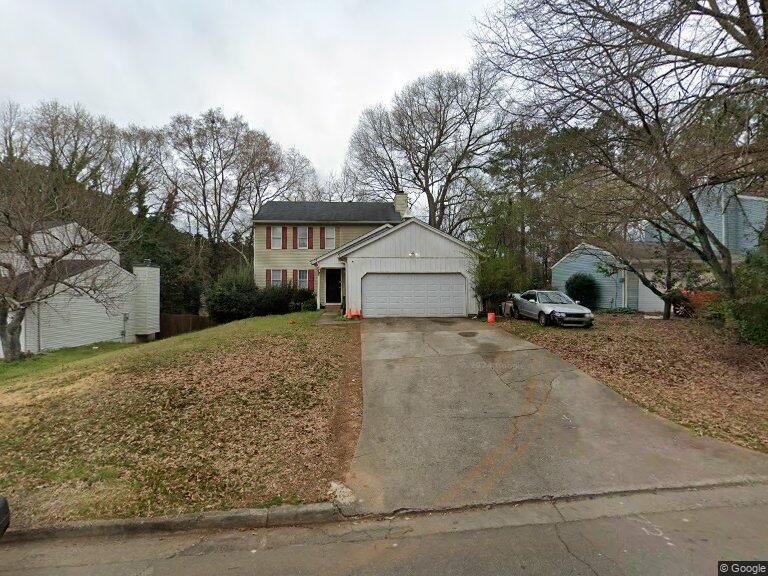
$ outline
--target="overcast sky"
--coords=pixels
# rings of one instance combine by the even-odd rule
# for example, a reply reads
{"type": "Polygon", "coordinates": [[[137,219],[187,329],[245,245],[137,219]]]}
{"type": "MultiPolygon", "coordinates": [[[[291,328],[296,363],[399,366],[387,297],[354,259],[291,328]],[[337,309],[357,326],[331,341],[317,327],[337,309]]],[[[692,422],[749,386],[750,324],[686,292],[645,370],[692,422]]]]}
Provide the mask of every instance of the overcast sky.
{"type": "Polygon", "coordinates": [[[163,125],[174,112],[195,114],[212,107],[220,107],[228,114],[241,113],[252,127],[262,129],[286,147],[294,146],[309,157],[323,174],[340,169],[350,135],[363,108],[387,100],[404,84],[435,69],[464,70],[474,53],[470,36],[474,22],[491,4],[491,0],[351,0],[321,1],[83,0],[0,0],[0,100],[13,100],[28,106],[44,98],[69,103],[80,102],[93,112],[109,116],[120,124],[163,125]]]}

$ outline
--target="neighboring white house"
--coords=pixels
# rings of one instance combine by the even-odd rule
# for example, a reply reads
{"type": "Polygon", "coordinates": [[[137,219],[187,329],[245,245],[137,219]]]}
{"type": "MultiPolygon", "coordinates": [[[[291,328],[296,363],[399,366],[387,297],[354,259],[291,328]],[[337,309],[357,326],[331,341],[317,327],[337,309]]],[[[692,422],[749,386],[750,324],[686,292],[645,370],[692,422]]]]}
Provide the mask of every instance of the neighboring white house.
{"type": "MultiPolygon", "coordinates": [[[[22,325],[21,346],[23,352],[30,353],[80,346],[102,341],[131,342],[143,339],[152,339],[159,330],[160,269],[150,265],[134,267],[132,273],[119,266],[119,253],[107,243],[96,241],[85,255],[74,254],[59,263],[55,270],[55,274],[46,287],[54,295],[28,308],[22,325]],[[61,288],[67,279],[69,284],[83,285],[88,282],[110,286],[115,295],[107,306],[71,288],[61,288]]],[[[74,234],[82,234],[82,228],[70,223],[53,225],[39,233],[42,240],[50,247],[74,234]]],[[[0,345],[0,359],[4,355],[0,345]]]]}
{"type": "Polygon", "coordinates": [[[478,312],[478,300],[473,287],[472,272],[477,256],[476,250],[459,240],[414,218],[407,218],[401,223],[383,225],[313,260],[312,263],[320,273],[329,269],[341,269],[343,296],[347,309],[360,310],[364,317],[446,317],[472,315],[478,312]]]}

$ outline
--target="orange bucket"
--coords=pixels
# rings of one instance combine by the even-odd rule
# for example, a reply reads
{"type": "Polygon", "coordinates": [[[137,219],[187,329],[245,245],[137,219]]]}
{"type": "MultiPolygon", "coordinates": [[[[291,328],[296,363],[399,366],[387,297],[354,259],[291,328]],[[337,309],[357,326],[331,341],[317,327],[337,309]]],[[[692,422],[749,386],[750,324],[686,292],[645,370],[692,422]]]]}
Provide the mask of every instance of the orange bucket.
{"type": "Polygon", "coordinates": [[[496,314],[492,312],[489,312],[487,315],[487,323],[495,323],[496,321],[496,314]]]}

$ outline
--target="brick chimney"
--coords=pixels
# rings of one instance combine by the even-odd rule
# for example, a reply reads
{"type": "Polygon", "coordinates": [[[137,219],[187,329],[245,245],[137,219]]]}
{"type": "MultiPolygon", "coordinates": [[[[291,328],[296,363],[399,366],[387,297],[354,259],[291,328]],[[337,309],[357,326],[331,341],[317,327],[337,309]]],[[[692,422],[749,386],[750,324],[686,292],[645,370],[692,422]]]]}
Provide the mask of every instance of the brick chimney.
{"type": "Polygon", "coordinates": [[[394,197],[394,201],[393,201],[395,210],[404,218],[408,216],[409,214],[408,198],[407,194],[402,192],[397,192],[394,197]]]}

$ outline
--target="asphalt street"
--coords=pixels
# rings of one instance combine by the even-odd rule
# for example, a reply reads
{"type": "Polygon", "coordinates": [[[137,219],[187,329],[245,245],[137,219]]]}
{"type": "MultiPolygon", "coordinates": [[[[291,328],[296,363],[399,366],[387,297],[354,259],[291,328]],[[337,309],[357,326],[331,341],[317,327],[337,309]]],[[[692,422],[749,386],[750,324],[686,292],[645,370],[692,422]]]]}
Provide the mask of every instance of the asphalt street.
{"type": "Polygon", "coordinates": [[[118,538],[92,538],[0,543],[0,575],[21,576],[116,575],[120,576],[277,575],[459,575],[542,574],[613,575],[617,574],[692,575],[716,574],[718,559],[768,559],[768,486],[758,485],[608,496],[556,502],[542,502],[458,511],[343,522],[312,527],[150,535],[118,538]]]}

